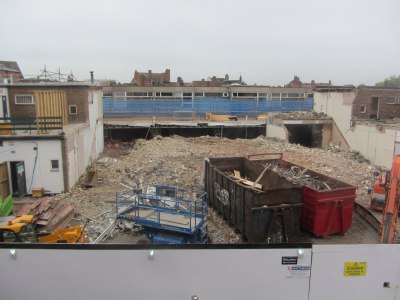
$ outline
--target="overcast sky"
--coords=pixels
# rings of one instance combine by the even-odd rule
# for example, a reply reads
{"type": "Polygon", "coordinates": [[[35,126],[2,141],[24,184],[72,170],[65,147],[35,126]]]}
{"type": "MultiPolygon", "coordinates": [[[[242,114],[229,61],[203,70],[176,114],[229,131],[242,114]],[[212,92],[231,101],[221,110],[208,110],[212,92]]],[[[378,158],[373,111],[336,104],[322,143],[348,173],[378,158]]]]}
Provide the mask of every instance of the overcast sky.
{"type": "Polygon", "coordinates": [[[391,75],[400,75],[400,0],[241,0],[205,0],[201,1],[185,0],[98,1],[14,0],[0,0],[0,60],[16,60],[25,76],[39,74],[45,64],[50,71],[72,72],[80,81],[89,78],[89,72],[93,69],[96,78],[128,82],[132,79],[134,70],[160,72],[169,67],[173,82],[179,75],[187,82],[215,75],[222,78],[227,72],[232,80],[241,76],[247,84],[280,85],[288,83],[297,74],[303,82],[311,81],[326,82],[330,79],[335,84],[373,84],[391,75]]]}

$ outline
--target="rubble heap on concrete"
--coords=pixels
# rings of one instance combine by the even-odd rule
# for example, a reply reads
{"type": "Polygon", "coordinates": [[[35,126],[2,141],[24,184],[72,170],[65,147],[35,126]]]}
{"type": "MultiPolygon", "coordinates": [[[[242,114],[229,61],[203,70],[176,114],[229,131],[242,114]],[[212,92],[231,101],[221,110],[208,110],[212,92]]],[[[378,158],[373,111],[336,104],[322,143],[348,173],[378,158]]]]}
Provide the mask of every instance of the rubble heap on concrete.
{"type": "MultiPolygon", "coordinates": [[[[78,216],[78,221],[90,220],[87,229],[89,241],[93,241],[115,218],[115,192],[126,191],[141,184],[178,186],[187,189],[204,189],[202,177],[204,158],[209,157],[224,157],[276,152],[283,152],[283,159],[301,166],[348,183],[357,187],[357,201],[366,205],[368,200],[368,189],[372,187],[376,175],[381,171],[378,167],[371,165],[356,152],[342,150],[335,148],[324,150],[313,148],[306,148],[296,144],[291,144],[262,136],[252,140],[238,139],[232,140],[224,138],[206,136],[194,138],[184,138],[179,136],[165,137],[158,136],[150,140],[139,139],[133,142],[112,141],[106,144],[106,148],[102,157],[97,162],[99,185],[88,190],[77,185],[70,192],[55,196],[65,203],[73,205],[78,216]]],[[[214,243],[232,243],[241,242],[239,236],[218,216],[210,209],[208,221],[209,233],[214,243]]]]}

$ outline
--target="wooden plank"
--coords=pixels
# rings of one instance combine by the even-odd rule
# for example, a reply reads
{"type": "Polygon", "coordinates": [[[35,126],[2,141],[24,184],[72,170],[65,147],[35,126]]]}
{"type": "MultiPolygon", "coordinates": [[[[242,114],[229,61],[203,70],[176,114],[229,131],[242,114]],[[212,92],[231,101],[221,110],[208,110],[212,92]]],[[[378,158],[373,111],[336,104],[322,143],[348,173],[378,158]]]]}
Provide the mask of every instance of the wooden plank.
{"type": "Polygon", "coordinates": [[[64,205],[66,206],[62,206],[55,215],[49,222],[46,227],[46,230],[53,230],[57,228],[63,221],[66,218],[74,211],[74,207],[71,205],[64,205]]]}
{"type": "MultiPolygon", "coordinates": [[[[188,225],[189,223],[189,219],[186,217],[181,215],[177,215],[161,212],[160,215],[160,221],[162,224],[165,220],[165,222],[173,223],[179,225],[188,225]]],[[[157,220],[157,215],[155,214],[150,216],[149,215],[148,219],[157,220]]]]}
{"type": "Polygon", "coordinates": [[[10,193],[8,176],[7,163],[6,164],[5,162],[0,164],[0,202],[2,199],[6,199],[10,193]]]}
{"type": "Polygon", "coordinates": [[[259,176],[254,183],[252,187],[256,187],[257,184],[262,177],[269,168],[270,166],[268,163],[267,165],[260,175],[259,176]]]}
{"type": "Polygon", "coordinates": [[[256,182],[251,181],[243,178],[241,176],[240,171],[234,170],[234,176],[230,175],[230,177],[235,179],[239,182],[246,185],[250,186],[257,189],[262,190],[262,185],[257,183],[259,179],[260,179],[267,169],[263,170],[265,171],[258,177],[256,182]]]}
{"type": "Polygon", "coordinates": [[[48,224],[48,221],[44,220],[40,220],[36,221],[37,226],[38,225],[45,226],[48,224]]]}
{"type": "Polygon", "coordinates": [[[30,214],[33,208],[33,205],[35,204],[31,204],[27,203],[28,204],[25,204],[20,208],[16,214],[16,216],[20,216],[30,214]]]}

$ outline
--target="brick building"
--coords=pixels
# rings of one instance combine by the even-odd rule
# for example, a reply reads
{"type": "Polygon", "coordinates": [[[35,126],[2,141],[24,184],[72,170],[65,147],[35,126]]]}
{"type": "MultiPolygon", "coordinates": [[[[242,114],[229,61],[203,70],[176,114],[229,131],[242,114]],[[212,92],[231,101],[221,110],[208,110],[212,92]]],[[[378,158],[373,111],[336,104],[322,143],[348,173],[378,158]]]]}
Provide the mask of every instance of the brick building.
{"type": "Polygon", "coordinates": [[[222,82],[224,81],[224,78],[218,78],[215,76],[211,76],[213,77],[209,77],[206,81],[205,79],[200,80],[192,81],[192,86],[195,87],[218,87],[222,86],[222,82]]]}
{"type": "Polygon", "coordinates": [[[7,114],[2,113],[0,132],[0,167],[6,170],[6,174],[10,174],[6,179],[6,183],[0,186],[0,194],[12,194],[21,196],[31,193],[33,188],[42,188],[48,193],[57,193],[68,191],[84,173],[87,167],[92,164],[103,150],[104,145],[103,130],[103,111],[101,86],[80,82],[63,83],[57,82],[47,82],[45,83],[17,83],[0,85],[1,97],[6,102],[7,114]]]}
{"type": "Polygon", "coordinates": [[[24,78],[20,69],[16,61],[0,61],[0,83],[4,83],[5,81],[3,80],[6,80],[6,82],[14,83],[18,82],[22,79],[24,78]]]}
{"type": "Polygon", "coordinates": [[[358,87],[356,95],[353,103],[353,107],[352,114],[355,119],[389,119],[400,118],[400,88],[370,87],[358,87]]]}
{"type": "Polygon", "coordinates": [[[161,73],[153,73],[150,69],[147,73],[145,72],[139,72],[135,69],[134,77],[131,82],[131,83],[136,85],[139,86],[165,86],[170,84],[170,70],[166,68],[165,72],[161,73]]]}
{"type": "Polygon", "coordinates": [[[344,139],[352,150],[358,151],[372,163],[391,169],[393,155],[400,153],[400,88],[388,88],[360,86],[361,87],[335,87],[316,89],[314,93],[314,110],[319,113],[323,113],[332,117],[340,132],[338,135],[344,139]]]}
{"type": "Polygon", "coordinates": [[[230,79],[228,74],[226,74],[224,78],[218,78],[215,76],[210,77],[206,80],[203,79],[199,81],[193,81],[192,84],[193,87],[217,87],[233,85],[246,85],[246,83],[242,81],[242,76],[241,76],[236,80],[232,80],[230,79]]]}
{"type": "Polygon", "coordinates": [[[305,83],[301,82],[299,77],[298,76],[294,76],[294,79],[286,85],[286,87],[299,88],[311,88],[309,89],[317,88],[328,87],[332,86],[331,82],[330,79],[328,83],[317,83],[313,80],[309,83],[305,83]]]}

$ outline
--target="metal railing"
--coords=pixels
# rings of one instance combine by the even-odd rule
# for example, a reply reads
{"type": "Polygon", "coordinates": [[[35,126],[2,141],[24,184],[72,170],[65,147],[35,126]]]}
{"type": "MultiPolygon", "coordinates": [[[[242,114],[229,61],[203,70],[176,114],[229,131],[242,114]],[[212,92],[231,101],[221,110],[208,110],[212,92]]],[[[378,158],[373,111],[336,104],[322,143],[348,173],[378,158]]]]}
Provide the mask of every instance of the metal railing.
{"type": "Polygon", "coordinates": [[[51,117],[14,117],[0,118],[0,135],[4,134],[15,133],[18,131],[27,131],[31,134],[33,130],[39,133],[46,133],[50,130],[63,130],[63,122],[61,116],[53,116],[51,117]]]}
{"type": "Polygon", "coordinates": [[[133,221],[137,224],[147,227],[156,228],[177,232],[192,234],[202,227],[206,220],[207,216],[207,207],[206,192],[187,190],[169,186],[156,186],[149,186],[142,191],[137,193],[133,192],[120,192],[116,194],[116,200],[117,218],[125,220],[133,221]],[[184,218],[186,223],[180,223],[180,221],[176,221],[174,216],[184,218]]]}

